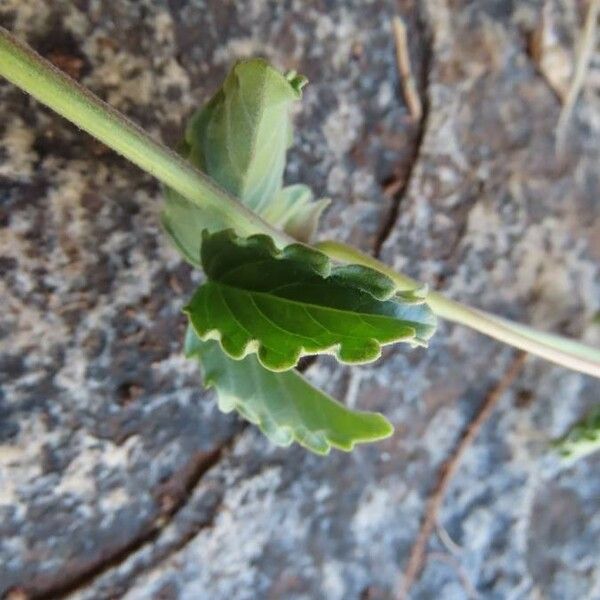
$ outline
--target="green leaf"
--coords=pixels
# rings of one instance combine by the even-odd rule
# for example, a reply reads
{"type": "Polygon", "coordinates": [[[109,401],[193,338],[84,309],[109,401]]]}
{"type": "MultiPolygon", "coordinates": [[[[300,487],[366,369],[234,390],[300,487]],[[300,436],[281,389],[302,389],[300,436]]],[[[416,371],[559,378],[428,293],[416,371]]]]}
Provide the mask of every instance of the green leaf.
{"type": "Polygon", "coordinates": [[[561,439],[554,443],[554,445],[562,456],[569,459],[577,459],[600,450],[600,405],[597,405],[590,413],[585,420],[575,426],[561,439]]]}
{"type": "Polygon", "coordinates": [[[390,436],[393,432],[393,426],[379,413],[353,411],[314,387],[297,372],[274,373],[263,368],[253,355],[237,361],[227,357],[215,341],[202,341],[197,337],[192,328],[188,327],[185,348],[186,356],[199,361],[207,388],[213,386],[217,391],[219,408],[226,413],[236,410],[244,418],[257,425],[272,442],[281,446],[289,446],[294,440],[315,453],[326,455],[332,446],[345,451],[351,451],[356,443],[376,441],[390,436]]]}
{"type": "MultiPolygon", "coordinates": [[[[301,241],[309,241],[315,233],[321,213],[328,204],[329,200],[314,201],[312,191],[305,185],[295,185],[283,188],[283,175],[287,151],[292,139],[290,105],[301,97],[301,89],[307,79],[292,72],[285,77],[261,58],[238,62],[233,68],[222,86],[211,100],[190,118],[180,153],[267,221],[301,241]]],[[[162,219],[166,231],[185,258],[195,265],[199,265],[200,232],[204,229],[215,231],[227,228],[228,224],[218,220],[219,216],[203,211],[172,190],[166,190],[166,206],[162,219]]]]}
{"type": "Polygon", "coordinates": [[[204,210],[170,188],[164,188],[166,203],[161,216],[163,227],[173,243],[186,260],[195,266],[201,267],[200,254],[203,230],[216,231],[225,229],[228,225],[222,219],[220,215],[208,210],[204,210]]]}
{"type": "Polygon", "coordinates": [[[186,132],[185,140],[188,144],[190,161],[213,177],[228,191],[245,202],[249,208],[259,213],[282,187],[286,152],[292,141],[292,129],[290,113],[291,104],[301,98],[301,92],[284,76],[262,59],[242,60],[234,65],[222,86],[205,107],[196,113],[191,119],[186,132]]]}
{"type": "Polygon", "coordinates": [[[256,352],[262,365],[275,372],[292,368],[304,354],[333,353],[342,362],[362,364],[380,357],[381,345],[402,341],[424,346],[435,329],[435,317],[420,294],[399,293],[391,278],[369,268],[356,265],[334,267],[326,255],[300,244],[292,244],[279,251],[268,236],[257,235],[244,239],[237,238],[231,229],[214,234],[204,233],[200,259],[209,281],[200,286],[185,309],[196,332],[202,340],[217,339],[226,353],[237,360],[256,352]]]}
{"type": "MultiPolygon", "coordinates": [[[[184,257],[193,265],[201,267],[200,250],[202,241],[201,232],[205,230],[214,232],[226,229],[228,224],[216,214],[202,209],[171,189],[165,189],[166,205],[162,213],[162,224],[172,241],[184,257]]],[[[283,230],[296,239],[307,240],[311,238],[316,230],[320,216],[329,203],[326,198],[314,202],[312,192],[308,186],[297,184],[283,188],[279,193],[277,201],[269,205],[262,216],[276,227],[283,230]]]]}
{"type": "Polygon", "coordinates": [[[278,228],[283,230],[297,240],[307,242],[313,237],[317,229],[321,215],[330,202],[329,198],[315,201],[312,191],[308,186],[301,184],[296,184],[285,187],[281,190],[273,202],[266,206],[261,215],[264,219],[278,228]]]}

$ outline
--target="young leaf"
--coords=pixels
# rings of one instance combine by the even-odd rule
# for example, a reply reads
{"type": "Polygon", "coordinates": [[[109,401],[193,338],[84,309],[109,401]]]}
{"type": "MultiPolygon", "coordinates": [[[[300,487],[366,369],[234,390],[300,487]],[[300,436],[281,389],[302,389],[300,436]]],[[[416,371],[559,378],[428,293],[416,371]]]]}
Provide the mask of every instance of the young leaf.
{"type": "MultiPolygon", "coordinates": [[[[161,216],[164,229],[183,256],[193,265],[201,267],[200,250],[202,239],[200,232],[207,230],[211,232],[227,229],[227,223],[219,219],[219,215],[202,209],[171,189],[165,188],[166,204],[161,216]]],[[[297,184],[284,187],[278,194],[277,201],[270,203],[261,216],[276,227],[283,230],[296,239],[305,241],[311,238],[316,230],[320,216],[329,203],[326,198],[314,202],[312,191],[306,185],[297,184]]]]}
{"type": "Polygon", "coordinates": [[[173,243],[185,259],[193,265],[200,268],[200,252],[202,240],[201,232],[205,230],[212,231],[218,231],[227,227],[226,223],[221,220],[217,214],[208,210],[204,210],[170,188],[164,188],[166,204],[161,216],[162,225],[173,243]]]}
{"type": "Polygon", "coordinates": [[[557,441],[555,445],[561,455],[570,459],[577,459],[600,450],[600,404],[592,410],[585,420],[573,427],[562,439],[557,441]]]}
{"type": "Polygon", "coordinates": [[[379,413],[352,411],[314,387],[297,372],[274,373],[263,368],[253,355],[238,361],[227,357],[215,341],[202,341],[197,337],[192,328],[188,327],[185,345],[186,357],[197,359],[203,372],[205,386],[217,389],[219,409],[227,413],[235,409],[242,417],[257,425],[272,442],[281,446],[288,446],[294,441],[314,452],[323,455],[328,454],[332,446],[345,451],[351,451],[356,443],[376,441],[390,436],[393,431],[392,425],[379,413]]]}
{"type": "Polygon", "coordinates": [[[266,206],[261,215],[266,221],[283,230],[297,240],[307,242],[313,237],[317,229],[320,217],[324,210],[330,203],[329,199],[322,199],[315,201],[312,190],[308,186],[301,184],[296,184],[285,187],[281,190],[273,201],[266,206]]]}
{"type": "MultiPolygon", "coordinates": [[[[290,105],[301,97],[301,88],[306,79],[291,72],[286,78],[262,59],[252,59],[239,62],[234,66],[223,85],[211,100],[190,119],[180,153],[271,224],[301,241],[308,241],[314,235],[321,213],[330,201],[323,199],[315,202],[309,187],[302,185],[295,185],[283,188],[283,176],[286,154],[292,138],[290,105]]],[[[195,265],[199,262],[200,235],[193,236],[196,225],[205,222],[197,231],[204,229],[214,231],[226,228],[227,224],[218,224],[204,211],[171,190],[167,190],[163,224],[168,234],[185,257],[195,265]]]]}
{"type": "Polygon", "coordinates": [[[200,259],[209,281],[200,286],[185,309],[196,332],[202,340],[217,339],[226,353],[234,359],[244,358],[247,354],[256,352],[262,365],[271,370],[280,371],[292,368],[304,354],[334,353],[341,362],[362,363],[374,360],[381,354],[381,345],[402,341],[424,346],[435,330],[435,318],[422,297],[411,292],[409,295],[397,293],[395,284],[386,276],[369,268],[357,265],[334,267],[326,255],[300,244],[293,244],[279,251],[268,236],[257,235],[244,239],[237,238],[232,230],[211,234],[204,232],[200,259]]]}
{"type": "Polygon", "coordinates": [[[242,60],[234,65],[222,86],[204,108],[193,115],[186,131],[185,140],[188,146],[190,161],[217,180],[228,192],[241,199],[258,214],[282,187],[286,152],[292,141],[292,126],[289,112],[292,103],[301,98],[301,93],[280,73],[262,59],[242,60]]]}

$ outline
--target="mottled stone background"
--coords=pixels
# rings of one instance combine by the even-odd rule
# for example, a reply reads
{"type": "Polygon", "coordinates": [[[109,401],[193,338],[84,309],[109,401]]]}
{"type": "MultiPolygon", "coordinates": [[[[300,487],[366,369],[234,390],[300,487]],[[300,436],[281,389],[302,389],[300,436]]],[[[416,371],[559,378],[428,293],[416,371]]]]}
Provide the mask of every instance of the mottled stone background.
{"type": "MultiPolygon", "coordinates": [[[[442,324],[428,351],[393,347],[374,365],[350,369],[319,359],[307,374],[350,405],[384,412],[398,428],[395,436],[382,443],[319,459],[299,448],[277,449],[237,418],[217,413],[213,393],[203,393],[196,368],[181,357],[182,305],[199,279],[170,247],[158,224],[161,196],[158,183],[5,82],[0,82],[0,594],[23,598],[243,600],[268,599],[380,600],[394,598],[439,468],[510,361],[514,351],[462,327],[442,324]]],[[[332,200],[321,234],[351,241],[455,298],[600,345],[600,328],[591,321],[600,306],[600,53],[596,53],[569,132],[565,158],[554,157],[554,133],[586,3],[563,0],[385,0],[243,1],[211,0],[0,0],[0,23],[169,145],[178,140],[185,117],[215,89],[235,57],[260,54],[282,68],[295,68],[311,79],[296,119],[297,131],[287,181],[305,181],[332,200]],[[409,25],[411,57],[426,109],[422,125],[410,121],[395,62],[391,18],[401,13],[409,25]],[[540,59],[537,38],[543,17],[549,33],[540,59]]],[[[412,590],[411,599],[600,599],[600,455],[565,465],[547,447],[599,400],[599,382],[531,358],[466,455],[446,497],[439,521],[456,546],[432,534],[426,568],[412,590]]]]}

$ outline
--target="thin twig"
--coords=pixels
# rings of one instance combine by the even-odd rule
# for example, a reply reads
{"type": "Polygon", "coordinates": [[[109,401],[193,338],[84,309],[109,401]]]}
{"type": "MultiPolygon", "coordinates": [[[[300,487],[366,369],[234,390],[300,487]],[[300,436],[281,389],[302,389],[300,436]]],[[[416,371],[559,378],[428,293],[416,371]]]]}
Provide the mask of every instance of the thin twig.
{"type": "Polygon", "coordinates": [[[428,541],[435,527],[445,494],[452,480],[460,465],[463,456],[476,437],[484,424],[493,412],[498,402],[505,392],[519,375],[523,367],[527,353],[519,352],[514,359],[501,379],[489,393],[475,417],[468,426],[458,443],[452,455],[445,461],[440,470],[438,481],[428,500],[424,517],[417,537],[411,551],[398,596],[399,600],[405,600],[411,588],[421,572],[426,561],[426,549],[428,541]]]}
{"type": "Polygon", "coordinates": [[[478,600],[480,597],[477,591],[474,587],[463,567],[462,567],[460,563],[454,556],[440,552],[432,552],[429,556],[430,559],[436,560],[447,563],[455,569],[457,573],[462,585],[466,592],[469,599],[474,600],[478,600]]]}
{"type": "Polygon", "coordinates": [[[436,523],[436,532],[440,540],[447,550],[449,554],[454,556],[458,555],[462,551],[462,547],[455,542],[451,537],[448,532],[442,524],[438,520],[436,523]]]}
{"type": "Polygon", "coordinates": [[[578,46],[577,56],[574,73],[566,98],[559,117],[556,132],[556,151],[558,156],[562,155],[568,127],[576,101],[583,86],[588,70],[591,56],[594,50],[595,44],[595,35],[597,18],[600,12],[600,0],[590,0],[582,37],[578,46]]]}
{"type": "Polygon", "coordinates": [[[427,32],[427,26],[424,20],[418,18],[415,30],[417,34],[422,41],[420,70],[423,75],[423,96],[421,100],[411,68],[406,28],[400,17],[394,17],[392,29],[395,41],[397,63],[404,96],[413,122],[414,134],[411,142],[408,146],[409,154],[406,168],[396,172],[383,188],[384,195],[391,200],[391,207],[384,219],[373,245],[373,253],[375,257],[379,257],[383,246],[391,233],[398,219],[401,203],[404,199],[415,169],[418,164],[425,134],[428,117],[428,102],[427,93],[429,81],[428,77],[431,54],[427,32]]]}
{"type": "Polygon", "coordinates": [[[412,72],[408,43],[408,39],[406,26],[403,20],[400,16],[393,17],[393,28],[396,50],[396,54],[398,69],[401,76],[401,84],[403,89],[403,93],[411,116],[416,123],[421,121],[423,114],[423,110],[422,103],[417,88],[416,82],[412,72]]]}

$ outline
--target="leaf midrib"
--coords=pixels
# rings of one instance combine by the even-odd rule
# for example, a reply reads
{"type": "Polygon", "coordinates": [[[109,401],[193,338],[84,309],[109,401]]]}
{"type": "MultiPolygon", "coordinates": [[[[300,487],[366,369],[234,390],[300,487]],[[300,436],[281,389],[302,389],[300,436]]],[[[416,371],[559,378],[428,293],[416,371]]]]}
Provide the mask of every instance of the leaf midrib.
{"type": "MultiPolygon", "coordinates": [[[[229,285],[219,281],[209,281],[211,284],[225,287],[239,293],[261,296],[271,300],[292,304],[300,307],[304,309],[311,308],[328,311],[345,315],[358,315],[368,327],[378,330],[372,325],[364,321],[363,317],[367,317],[388,322],[400,323],[415,329],[414,335],[416,335],[416,326],[427,324],[418,322],[401,319],[381,314],[347,310],[343,309],[284,298],[267,292],[249,290],[229,285]]],[[[344,337],[358,339],[364,339],[364,335],[353,335],[335,332],[319,323],[320,326],[327,331],[344,337]]],[[[282,331],[301,337],[303,337],[283,329],[282,331]]],[[[308,339],[312,339],[307,336],[303,336],[308,339]]],[[[274,324],[277,328],[282,328],[274,324]]],[[[248,330],[244,327],[247,332],[248,330]]]]}
{"type": "MultiPolygon", "coordinates": [[[[246,189],[248,184],[249,172],[248,166],[254,160],[257,150],[259,127],[251,127],[252,132],[249,147],[249,155],[248,164],[242,169],[236,164],[234,165],[239,176],[240,187],[239,194],[241,199],[245,201],[246,189]]],[[[261,73],[260,98],[260,111],[261,117],[255,121],[261,123],[265,110],[266,81],[267,77],[266,71],[261,73]]],[[[228,113],[226,117],[226,140],[227,152],[231,162],[231,151],[229,147],[229,140],[233,138],[231,134],[231,107],[225,103],[226,109],[228,113]]],[[[245,117],[251,126],[253,122],[252,117],[247,108],[242,86],[240,84],[239,89],[239,94],[240,104],[244,111],[245,117]]],[[[260,178],[264,181],[271,175],[268,171],[260,178]]],[[[260,203],[255,208],[256,212],[260,213],[263,208],[260,203]]],[[[273,139],[277,133],[276,128],[273,128],[273,139]]],[[[229,100],[233,102],[233,95],[229,100]]]]}

